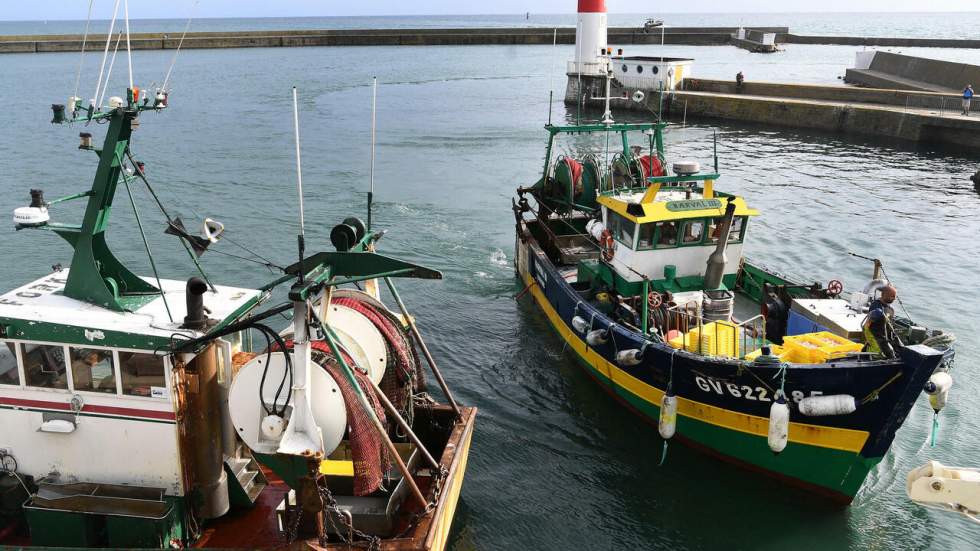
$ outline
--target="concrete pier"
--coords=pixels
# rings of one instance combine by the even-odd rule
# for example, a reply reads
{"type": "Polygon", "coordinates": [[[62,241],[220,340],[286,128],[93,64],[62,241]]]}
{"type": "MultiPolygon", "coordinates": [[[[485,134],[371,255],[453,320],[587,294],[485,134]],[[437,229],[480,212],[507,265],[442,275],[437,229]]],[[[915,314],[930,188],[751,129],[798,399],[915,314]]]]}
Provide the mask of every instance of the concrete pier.
{"type": "MultiPolygon", "coordinates": [[[[960,116],[958,96],[951,94],[843,87],[746,82],[740,92],[736,92],[734,82],[686,79],[682,90],[665,97],[666,112],[675,119],[685,116],[734,120],[786,127],[875,136],[903,140],[947,144],[980,149],[980,115],[960,116]]],[[[656,108],[659,98],[653,96],[646,108],[656,108]]]]}
{"type": "Polygon", "coordinates": [[[872,53],[873,57],[866,67],[846,69],[845,82],[866,86],[897,89],[953,93],[961,92],[966,84],[980,83],[980,66],[904,55],[880,51],[872,53]]]}
{"type": "MultiPolygon", "coordinates": [[[[188,32],[183,49],[271,47],[330,46],[467,45],[514,45],[551,44],[555,37],[555,28],[497,28],[325,30],[214,32],[188,32]]],[[[614,27],[608,29],[608,43],[618,45],[661,44],[704,45],[726,45],[735,27],[676,27],[648,32],[642,28],[614,27]]],[[[76,52],[81,50],[83,37],[79,35],[0,35],[0,53],[76,52]]],[[[130,36],[133,49],[175,49],[180,39],[180,33],[135,33],[130,36]]],[[[574,45],[575,29],[570,27],[557,28],[557,43],[574,45]]],[[[97,48],[99,43],[105,44],[106,35],[89,35],[89,48],[97,48]]],[[[767,32],[788,33],[788,27],[757,27],[767,32]]]]}

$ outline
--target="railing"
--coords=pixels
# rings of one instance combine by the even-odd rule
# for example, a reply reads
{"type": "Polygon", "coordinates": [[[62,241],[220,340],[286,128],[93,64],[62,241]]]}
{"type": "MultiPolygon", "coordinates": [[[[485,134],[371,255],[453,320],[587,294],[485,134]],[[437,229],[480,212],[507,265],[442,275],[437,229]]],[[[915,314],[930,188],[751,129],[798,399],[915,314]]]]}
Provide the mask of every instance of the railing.
{"type": "MultiPolygon", "coordinates": [[[[740,344],[738,357],[743,358],[747,355],[762,348],[766,342],[766,319],[764,315],[758,314],[752,318],[733,324],[736,332],[736,338],[740,344]]],[[[686,303],[667,308],[667,330],[677,330],[684,336],[696,327],[699,337],[704,334],[705,322],[700,313],[700,306],[697,301],[690,301],[686,303]]],[[[712,356],[699,341],[693,353],[703,356],[712,356]]],[[[716,351],[720,336],[719,326],[715,325],[714,343],[716,351]]]]}
{"type": "MultiPolygon", "coordinates": [[[[907,94],[904,109],[907,113],[909,109],[924,109],[936,111],[939,117],[945,117],[949,115],[955,116],[962,114],[962,98],[957,96],[949,95],[941,95],[907,94]]],[[[980,113],[980,100],[971,102],[969,113],[980,113]]]]}

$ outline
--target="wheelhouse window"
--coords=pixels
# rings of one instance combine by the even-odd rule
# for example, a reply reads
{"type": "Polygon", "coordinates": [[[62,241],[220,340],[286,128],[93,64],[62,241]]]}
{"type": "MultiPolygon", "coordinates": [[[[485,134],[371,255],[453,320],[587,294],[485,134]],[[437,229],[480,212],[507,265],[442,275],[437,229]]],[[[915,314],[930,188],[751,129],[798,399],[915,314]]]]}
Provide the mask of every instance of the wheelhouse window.
{"type": "MultiPolygon", "coordinates": [[[[729,243],[740,243],[744,238],[743,234],[746,218],[745,216],[733,217],[731,230],[729,236],[729,243]]],[[[723,218],[719,217],[710,220],[707,234],[708,238],[708,242],[714,244],[718,242],[720,235],[721,226],[723,218]]]]}
{"type": "Polygon", "coordinates": [[[166,377],[163,357],[152,354],[119,351],[120,374],[123,394],[132,396],[161,397],[166,397],[166,377]]]}
{"type": "Polygon", "coordinates": [[[617,241],[632,249],[634,245],[634,236],[636,223],[612,211],[608,211],[606,227],[617,241]]]}
{"type": "Polygon", "coordinates": [[[704,236],[705,226],[704,220],[689,220],[684,223],[684,227],[682,241],[683,245],[693,245],[700,244],[704,236]]]}
{"type": "Polygon", "coordinates": [[[16,351],[16,344],[7,342],[5,343],[0,343],[0,385],[19,385],[20,383],[16,351]]]}
{"type": "Polygon", "coordinates": [[[65,351],[63,346],[57,346],[27,343],[20,345],[24,366],[25,377],[27,386],[66,390],[68,389],[67,376],[67,368],[65,358],[65,351]]]}
{"type": "Polygon", "coordinates": [[[738,243],[744,241],[744,233],[747,221],[747,217],[744,216],[734,217],[731,232],[729,236],[729,243],[738,243]]]}
{"type": "Polygon", "coordinates": [[[678,223],[675,221],[649,223],[641,224],[637,244],[638,249],[643,250],[667,248],[671,248],[677,246],[677,229],[678,223]]]}
{"type": "Polygon", "coordinates": [[[108,350],[70,347],[73,389],[77,391],[103,392],[112,394],[116,393],[116,381],[115,370],[112,352],[108,350]]]}

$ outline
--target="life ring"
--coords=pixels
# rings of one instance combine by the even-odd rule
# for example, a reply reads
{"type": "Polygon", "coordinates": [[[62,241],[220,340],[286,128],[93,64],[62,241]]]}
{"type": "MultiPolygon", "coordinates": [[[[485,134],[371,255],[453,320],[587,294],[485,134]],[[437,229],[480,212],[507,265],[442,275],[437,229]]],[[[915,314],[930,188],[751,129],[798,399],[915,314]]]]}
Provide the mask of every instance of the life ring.
{"type": "Polygon", "coordinates": [[[833,297],[837,297],[843,292],[844,288],[843,283],[836,279],[829,282],[826,289],[828,296],[833,297]]]}
{"type": "Polygon", "coordinates": [[[607,262],[611,261],[615,254],[615,250],[616,246],[612,234],[608,229],[604,229],[601,234],[599,239],[599,243],[602,259],[607,262]]]}
{"type": "Polygon", "coordinates": [[[648,304],[648,309],[653,310],[659,308],[663,303],[663,295],[656,291],[650,291],[647,298],[648,304]]]}

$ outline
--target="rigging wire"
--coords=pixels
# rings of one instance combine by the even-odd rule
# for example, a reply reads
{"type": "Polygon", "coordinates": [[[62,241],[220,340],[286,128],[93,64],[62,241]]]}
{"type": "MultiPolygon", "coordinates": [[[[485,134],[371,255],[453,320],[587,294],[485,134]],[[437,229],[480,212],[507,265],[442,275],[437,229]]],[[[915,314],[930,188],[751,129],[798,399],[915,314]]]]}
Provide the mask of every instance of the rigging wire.
{"type": "Polygon", "coordinates": [[[94,3],[94,0],[90,0],[89,3],[88,12],[86,20],[86,25],[82,43],[78,70],[74,89],[73,98],[77,97],[79,89],[82,69],[84,60],[85,49],[87,42],[87,37],[89,33],[91,20],[91,16],[94,3]]]}
{"type": "Polygon", "coordinates": [[[93,99],[97,100],[100,96],[100,93],[105,66],[107,60],[109,47],[111,43],[111,38],[113,33],[115,22],[117,17],[120,0],[116,0],[112,19],[111,20],[109,30],[107,34],[106,43],[98,79],[97,82],[97,87],[93,99]]]}
{"type": "MultiPolygon", "coordinates": [[[[169,306],[156,265],[151,252],[141,221],[138,210],[129,182],[129,178],[124,169],[121,173],[134,213],[138,228],[142,238],[159,290],[161,296],[170,321],[173,323],[174,319],[169,306]]],[[[121,167],[124,162],[117,152],[116,159],[121,167]]]]}
{"type": "Polygon", "coordinates": [[[97,105],[101,106],[103,102],[108,86],[114,64],[122,36],[122,31],[119,31],[111,60],[106,74],[104,83],[101,90],[101,96],[97,98],[97,105]]]}
{"type": "Polygon", "coordinates": [[[165,92],[167,92],[167,87],[174,67],[185,37],[191,25],[193,18],[194,10],[197,6],[199,2],[195,1],[191,8],[191,13],[188,19],[178,44],[162,85],[161,89],[165,92]]]}

